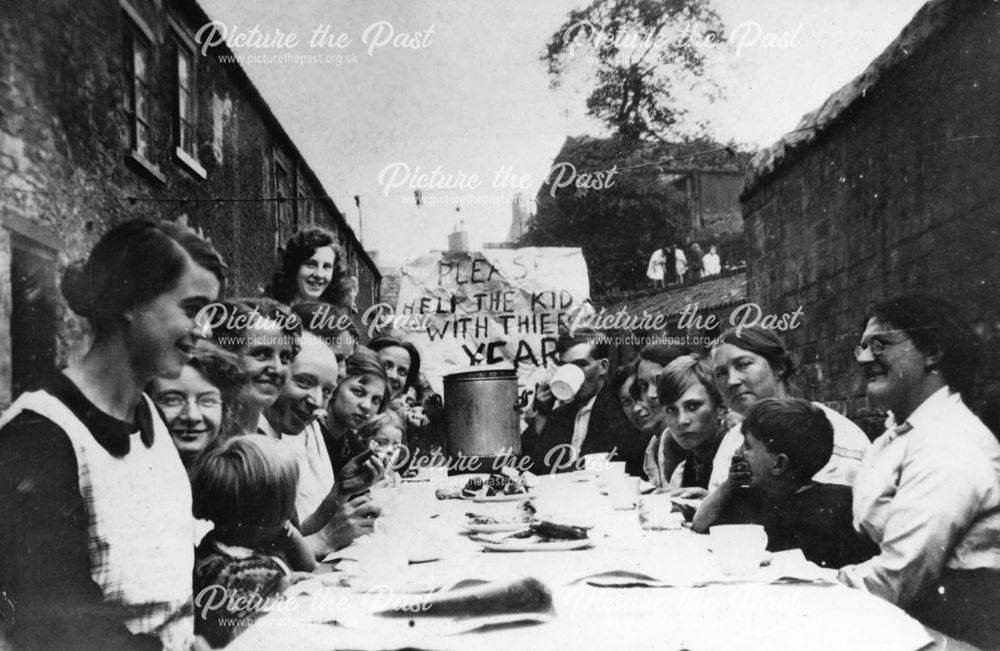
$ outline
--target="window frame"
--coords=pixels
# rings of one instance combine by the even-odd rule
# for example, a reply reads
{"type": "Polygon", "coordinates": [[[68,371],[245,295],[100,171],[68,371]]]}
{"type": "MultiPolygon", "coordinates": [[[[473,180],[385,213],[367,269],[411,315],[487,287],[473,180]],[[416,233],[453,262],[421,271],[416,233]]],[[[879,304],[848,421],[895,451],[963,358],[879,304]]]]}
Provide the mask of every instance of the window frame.
{"type": "Polygon", "coordinates": [[[123,12],[123,27],[122,31],[123,47],[123,59],[126,85],[125,110],[128,132],[128,149],[127,160],[160,183],[166,183],[166,177],[152,161],[153,139],[153,92],[155,77],[154,73],[155,67],[154,33],[142,18],[128,3],[123,0],[120,5],[123,12]],[[145,51],[145,78],[139,78],[136,69],[136,53],[139,46],[145,51]],[[144,85],[146,94],[145,103],[146,113],[143,117],[139,115],[140,95],[137,80],[144,85]],[[146,128],[146,140],[140,140],[140,125],[146,128]],[[140,142],[146,143],[140,147],[140,142]]]}
{"type": "Polygon", "coordinates": [[[184,28],[173,17],[167,16],[171,46],[171,81],[172,85],[171,104],[171,124],[173,139],[173,152],[175,160],[192,174],[203,180],[207,179],[207,172],[200,162],[197,144],[198,110],[198,89],[197,48],[195,43],[184,28]],[[183,90],[181,85],[180,62],[182,57],[186,58],[188,66],[186,89],[187,93],[186,120],[182,113],[182,96],[183,90]],[[185,120],[190,127],[189,149],[185,148],[184,127],[185,120]]]}

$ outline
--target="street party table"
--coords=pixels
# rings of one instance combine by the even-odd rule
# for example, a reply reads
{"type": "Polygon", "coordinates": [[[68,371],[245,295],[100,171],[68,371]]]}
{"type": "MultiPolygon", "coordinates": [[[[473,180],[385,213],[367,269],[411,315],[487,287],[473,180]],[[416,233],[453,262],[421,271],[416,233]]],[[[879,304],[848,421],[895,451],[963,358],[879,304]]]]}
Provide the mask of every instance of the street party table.
{"type": "Polygon", "coordinates": [[[578,648],[770,649],[790,649],[913,651],[936,642],[921,625],[899,609],[879,599],[828,580],[836,574],[806,562],[797,551],[773,554],[770,565],[744,577],[724,577],[710,549],[711,538],[684,529],[648,531],[641,527],[635,510],[614,510],[591,477],[573,473],[544,478],[534,491],[539,512],[564,521],[591,521],[591,547],[569,551],[489,552],[463,532],[468,513],[506,515],[518,507],[517,503],[482,504],[461,500],[436,501],[431,485],[403,486],[381,497],[388,502],[387,526],[331,558],[334,570],[294,585],[281,605],[262,615],[229,647],[236,649],[375,649],[578,648]],[[543,612],[498,612],[471,618],[428,617],[420,611],[429,590],[441,591],[473,581],[509,582],[520,577],[534,577],[551,591],[553,607],[543,612]],[[373,613],[391,611],[394,618],[373,613]]]}

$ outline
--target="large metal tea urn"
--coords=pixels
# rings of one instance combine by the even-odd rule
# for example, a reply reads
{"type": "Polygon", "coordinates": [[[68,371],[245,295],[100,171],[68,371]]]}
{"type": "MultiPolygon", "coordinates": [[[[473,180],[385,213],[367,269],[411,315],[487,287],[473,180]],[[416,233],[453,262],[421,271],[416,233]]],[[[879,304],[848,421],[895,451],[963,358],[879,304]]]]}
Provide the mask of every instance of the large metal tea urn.
{"type": "Polygon", "coordinates": [[[447,430],[446,447],[448,454],[453,457],[462,456],[489,458],[520,454],[519,416],[515,408],[517,397],[517,377],[513,367],[505,364],[476,367],[446,375],[443,379],[447,430]]]}

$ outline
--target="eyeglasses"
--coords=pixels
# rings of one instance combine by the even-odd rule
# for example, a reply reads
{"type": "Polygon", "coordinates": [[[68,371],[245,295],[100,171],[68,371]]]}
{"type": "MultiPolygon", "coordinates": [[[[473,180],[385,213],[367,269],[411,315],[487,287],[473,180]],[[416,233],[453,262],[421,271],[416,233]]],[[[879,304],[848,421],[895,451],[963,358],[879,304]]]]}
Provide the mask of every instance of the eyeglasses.
{"type": "Polygon", "coordinates": [[[878,339],[873,339],[870,343],[856,346],[854,350],[855,359],[859,360],[866,352],[870,352],[875,357],[879,357],[889,348],[907,341],[907,339],[903,339],[899,341],[891,342],[885,342],[878,339]]]}
{"type": "MultiPolygon", "coordinates": [[[[159,398],[155,403],[164,409],[185,409],[190,407],[191,399],[177,395],[170,395],[159,398]]],[[[194,400],[200,409],[214,409],[220,407],[222,404],[221,398],[209,395],[201,396],[194,400]]]]}

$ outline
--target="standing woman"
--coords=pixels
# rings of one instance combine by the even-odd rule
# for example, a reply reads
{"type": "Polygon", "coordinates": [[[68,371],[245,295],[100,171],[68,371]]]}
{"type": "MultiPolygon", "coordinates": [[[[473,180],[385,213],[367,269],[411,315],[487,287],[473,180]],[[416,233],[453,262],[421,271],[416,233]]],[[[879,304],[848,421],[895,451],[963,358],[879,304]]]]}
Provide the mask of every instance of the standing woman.
{"type": "Polygon", "coordinates": [[[346,257],[333,234],[321,228],[308,228],[293,235],[286,244],[279,271],[274,274],[272,285],[273,298],[284,304],[292,306],[304,301],[322,301],[348,310],[352,307],[351,286],[346,257]]]}
{"type": "Polygon", "coordinates": [[[212,247],[190,230],[176,224],[132,220],[114,227],[97,243],[86,262],[68,267],[61,288],[71,308],[89,321],[95,335],[91,347],[43,389],[20,396],[0,420],[0,545],[7,561],[0,566],[0,580],[17,613],[11,639],[17,648],[163,648],[191,642],[191,620],[177,617],[181,606],[191,598],[193,516],[191,493],[186,473],[167,429],[143,389],[153,376],[178,377],[205,328],[196,318],[201,308],[217,298],[224,280],[225,265],[212,247]]]}
{"type": "Polygon", "coordinates": [[[215,336],[215,343],[237,355],[246,378],[246,384],[235,400],[223,430],[223,436],[263,433],[268,429],[261,426],[264,411],[276,401],[288,380],[291,365],[300,347],[301,320],[286,307],[270,299],[240,299],[218,303],[206,311],[215,336]]]}
{"type": "Polygon", "coordinates": [[[651,255],[648,262],[646,274],[650,280],[652,289],[664,288],[664,279],[666,256],[664,249],[658,247],[651,255]]]}
{"type": "Polygon", "coordinates": [[[927,626],[985,649],[1000,648],[1000,465],[1000,443],[966,405],[964,398],[971,392],[980,351],[971,330],[948,302],[928,296],[907,296],[888,300],[871,309],[855,357],[864,369],[868,397],[890,411],[885,430],[867,453],[854,485],[853,506],[854,526],[880,545],[880,554],[863,563],[842,568],[839,577],[843,583],[869,591],[904,609],[927,626]]]}

